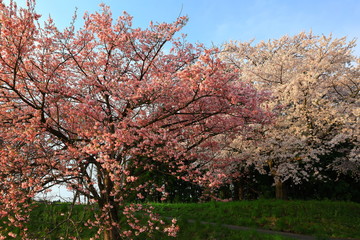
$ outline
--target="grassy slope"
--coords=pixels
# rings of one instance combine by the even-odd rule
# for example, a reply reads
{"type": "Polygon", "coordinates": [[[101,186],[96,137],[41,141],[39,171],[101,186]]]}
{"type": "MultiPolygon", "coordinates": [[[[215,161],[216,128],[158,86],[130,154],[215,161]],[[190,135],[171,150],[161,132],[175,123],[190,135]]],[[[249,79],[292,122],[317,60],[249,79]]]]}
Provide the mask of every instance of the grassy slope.
{"type": "Polygon", "coordinates": [[[181,219],[192,219],[196,220],[236,225],[262,228],[318,236],[336,237],[353,238],[360,239],[360,204],[356,203],[346,202],[316,201],[286,201],[264,200],[259,200],[255,201],[227,202],[229,203],[212,202],[200,204],[154,204],[157,210],[161,215],[177,217],[181,219]]]}
{"type": "MultiPolygon", "coordinates": [[[[82,226],[83,224],[89,216],[89,212],[94,210],[87,206],[76,205],[72,211],[72,216],[71,221],[66,221],[68,211],[71,209],[70,204],[58,204],[48,205],[40,204],[32,213],[29,227],[29,231],[34,238],[59,239],[59,236],[66,236],[68,234],[75,236],[81,237],[81,239],[89,239],[96,233],[96,229],[92,229],[90,230],[82,226]],[[54,229],[54,225],[59,227],[54,229]]],[[[269,235],[252,231],[243,231],[231,230],[218,225],[206,225],[199,223],[189,223],[188,221],[179,219],[178,226],[179,224],[181,230],[176,239],[182,240],[213,240],[217,239],[226,240],[246,240],[250,239],[255,240],[259,239],[270,240],[289,240],[289,238],[275,235],[269,235]]],[[[168,237],[163,234],[157,234],[150,239],[162,239],[160,240],[175,239],[172,237],[168,237]]],[[[139,239],[144,240],[141,236],[139,239]]],[[[157,204],[159,207],[161,204],[157,204]]],[[[197,205],[201,206],[202,204],[197,205]]]]}
{"type": "MultiPolygon", "coordinates": [[[[208,240],[223,239],[235,240],[246,239],[284,240],[289,239],[282,236],[261,234],[254,231],[244,231],[232,230],[222,227],[221,224],[228,224],[258,228],[262,228],[299,233],[323,237],[339,237],[360,239],[360,204],[347,202],[313,201],[291,201],[258,200],[254,201],[229,202],[227,203],[215,202],[196,204],[152,204],[160,215],[178,218],[181,230],[177,239],[189,240],[204,239],[208,240]],[[216,225],[209,225],[198,223],[202,221],[217,223],[216,225]],[[187,219],[197,220],[189,224],[187,219]]],[[[29,228],[31,235],[36,239],[57,239],[61,236],[65,236],[67,232],[78,236],[82,239],[88,239],[95,233],[96,229],[89,230],[83,226],[93,210],[90,206],[74,206],[71,221],[66,221],[67,213],[72,207],[68,204],[62,204],[46,205],[42,204],[32,212],[29,228]],[[58,225],[58,229],[52,229],[58,225]]],[[[151,239],[175,239],[158,235],[151,239]]]]}

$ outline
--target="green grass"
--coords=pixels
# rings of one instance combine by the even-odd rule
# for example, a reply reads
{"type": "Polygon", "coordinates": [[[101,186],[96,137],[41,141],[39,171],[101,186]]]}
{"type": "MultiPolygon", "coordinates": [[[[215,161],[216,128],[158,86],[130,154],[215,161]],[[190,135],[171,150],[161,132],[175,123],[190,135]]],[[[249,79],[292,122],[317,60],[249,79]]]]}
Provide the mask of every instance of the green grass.
{"type": "Polygon", "coordinates": [[[257,200],[255,201],[227,202],[228,203],[213,202],[198,204],[154,204],[158,213],[164,216],[171,216],[183,219],[193,219],[198,221],[202,221],[260,228],[311,235],[316,236],[328,237],[351,238],[360,239],[360,204],[356,203],[346,202],[316,201],[288,201],[266,200],[257,200]]]}
{"type": "MultiPolygon", "coordinates": [[[[35,206],[36,206],[30,214],[30,221],[26,226],[28,230],[29,239],[41,239],[46,240],[63,238],[67,240],[66,236],[76,236],[82,239],[89,239],[94,236],[97,230],[95,229],[89,229],[83,225],[90,218],[93,211],[92,206],[80,205],[72,205],[69,203],[56,203],[52,204],[36,203],[35,206]]],[[[12,227],[7,227],[0,222],[1,226],[6,228],[0,232],[5,235],[9,232],[15,233],[19,236],[15,239],[22,239],[19,235],[19,229],[12,227]]]]}
{"type": "MultiPolygon", "coordinates": [[[[180,230],[177,237],[175,239],[180,240],[290,240],[293,238],[282,237],[284,236],[273,234],[267,234],[256,232],[256,230],[234,230],[226,228],[218,224],[213,225],[200,223],[199,221],[191,222],[185,221],[187,220],[180,219],[178,223],[180,227],[180,230]]],[[[157,238],[155,239],[168,240],[173,240],[175,238],[163,236],[162,238],[157,238]]]]}
{"type": "Polygon", "coordinates": [[[84,226],[84,224],[89,218],[90,220],[91,215],[94,210],[92,206],[86,205],[72,205],[68,203],[57,203],[55,204],[40,204],[31,212],[30,219],[29,229],[30,237],[33,236],[36,238],[42,237],[42,238],[46,237],[46,239],[59,239],[59,236],[78,236],[84,239],[88,239],[96,234],[96,229],[91,229],[91,230],[84,226]],[[71,216],[69,217],[70,212],[71,216]]]}
{"type": "MultiPolygon", "coordinates": [[[[260,233],[254,229],[260,228],[311,235],[316,236],[320,239],[325,239],[329,237],[360,239],[360,204],[348,202],[314,201],[288,201],[266,200],[258,200],[254,201],[228,202],[213,202],[193,204],[164,204],[152,203],[158,213],[165,217],[176,217],[181,230],[176,238],[180,240],[209,240],[222,239],[235,240],[239,239],[260,240],[286,240],[290,239],[279,235],[260,233]],[[251,230],[233,230],[226,228],[221,224],[226,224],[250,227],[251,230]],[[204,224],[200,221],[210,222],[215,224],[204,224]],[[188,219],[195,220],[188,223],[188,219]]],[[[90,239],[95,233],[97,229],[87,229],[84,224],[94,210],[91,206],[75,205],[72,210],[70,204],[63,203],[61,204],[39,204],[31,214],[29,230],[31,239],[60,239],[60,236],[74,235],[82,239],[90,239]],[[72,211],[71,218],[68,220],[68,212],[72,211]]],[[[160,240],[175,239],[157,233],[152,239],[160,240]]],[[[10,230],[16,233],[16,228],[10,230]]]]}

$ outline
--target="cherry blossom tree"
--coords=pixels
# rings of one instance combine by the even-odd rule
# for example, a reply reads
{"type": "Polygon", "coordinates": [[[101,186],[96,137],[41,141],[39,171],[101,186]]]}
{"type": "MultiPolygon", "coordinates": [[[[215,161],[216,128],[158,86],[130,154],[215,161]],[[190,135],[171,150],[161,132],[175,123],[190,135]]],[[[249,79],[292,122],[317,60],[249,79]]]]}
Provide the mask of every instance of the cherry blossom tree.
{"type": "Polygon", "coordinates": [[[98,237],[102,236],[106,239],[124,239],[139,236],[150,237],[156,229],[175,237],[177,228],[175,219],[168,227],[145,206],[127,202],[128,197],[135,193],[138,199],[144,198],[141,192],[151,186],[166,198],[166,188],[149,181],[143,182],[141,176],[148,172],[178,176],[190,181],[216,182],[219,174],[200,175],[209,168],[201,168],[199,162],[210,161],[204,153],[211,148],[214,153],[219,148],[213,139],[219,136],[227,136],[225,144],[246,130],[250,124],[268,122],[268,114],[259,106],[265,97],[249,84],[238,82],[237,70],[228,68],[217,56],[218,49],[206,49],[200,45],[194,46],[186,42],[184,37],[173,37],[187,23],[187,18],[181,16],[173,23],[150,24],[148,29],[132,28],[132,17],[125,13],[115,21],[108,7],[103,4],[101,12],[85,15],[83,28],[76,30],[73,24],[63,30],[59,30],[50,18],[42,24],[39,16],[35,11],[35,1],[28,1],[28,8],[20,8],[12,1],[7,5],[0,2],[0,140],[0,217],[21,228],[30,210],[30,199],[56,185],[64,185],[89,199],[98,205],[99,211],[95,213],[95,221],[89,221],[86,225],[99,227],[98,237]],[[140,216],[147,218],[144,224],[140,220],[140,216]]]}
{"type": "Polygon", "coordinates": [[[266,166],[273,177],[277,188],[276,194],[278,198],[285,198],[283,184],[288,179],[295,183],[308,179],[310,175],[317,175],[321,178],[321,168],[329,168],[334,169],[340,173],[352,173],[354,177],[358,178],[360,171],[359,133],[360,85],[359,58],[353,55],[352,51],[355,45],[355,41],[348,42],[345,38],[336,39],[331,36],[317,36],[310,33],[301,33],[293,37],[285,36],[277,40],[272,40],[255,44],[251,42],[231,42],[225,45],[222,57],[230,64],[241,70],[241,81],[252,82],[256,88],[272,92],[272,98],[265,104],[277,115],[277,119],[273,125],[258,127],[259,136],[257,144],[248,144],[255,139],[241,136],[232,146],[237,149],[237,156],[245,155],[253,163],[261,169],[266,166]],[[330,162],[323,163],[324,159],[331,158],[330,162]]]}

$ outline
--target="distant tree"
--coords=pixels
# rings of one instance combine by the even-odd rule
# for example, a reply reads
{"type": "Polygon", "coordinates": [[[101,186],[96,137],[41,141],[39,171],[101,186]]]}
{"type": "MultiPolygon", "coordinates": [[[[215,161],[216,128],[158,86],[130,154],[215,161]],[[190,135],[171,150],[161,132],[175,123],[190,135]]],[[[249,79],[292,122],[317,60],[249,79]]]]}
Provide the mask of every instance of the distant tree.
{"type": "Polygon", "coordinates": [[[255,44],[251,42],[230,42],[223,47],[222,58],[232,66],[237,67],[241,72],[240,81],[253,83],[256,88],[271,92],[272,97],[265,105],[276,114],[276,120],[273,125],[256,127],[259,133],[256,144],[251,144],[255,138],[245,138],[241,136],[233,145],[237,152],[238,157],[244,156],[261,169],[266,166],[269,172],[273,176],[276,188],[276,196],[281,199],[286,197],[283,183],[290,179],[295,183],[308,179],[310,175],[316,175],[320,178],[322,169],[334,169],[339,173],[352,174],[353,178],[358,179],[360,171],[359,119],[360,115],[360,83],[359,58],[353,55],[352,51],[355,45],[355,41],[346,42],[346,38],[337,39],[330,36],[316,36],[311,33],[301,33],[293,37],[285,36],[277,40],[272,40],[255,44]]]}
{"type": "Polygon", "coordinates": [[[217,181],[217,175],[201,175],[206,168],[194,168],[193,164],[199,160],[206,161],[206,150],[211,149],[215,152],[217,148],[212,142],[214,137],[227,134],[229,140],[245,131],[250,123],[261,123],[266,121],[267,116],[259,106],[263,98],[254,88],[238,81],[236,69],[231,70],[215,56],[218,50],[189,45],[184,39],[173,37],[188,20],[183,16],[173,23],[151,24],[148,29],[131,28],[131,17],[126,13],[114,22],[108,6],[102,6],[102,11],[84,16],[84,26],[76,31],[73,25],[60,31],[51,20],[38,24],[39,15],[34,11],[35,1],[29,1],[26,9],[18,8],[12,0],[8,5],[0,2],[0,137],[2,141],[0,152],[0,218],[20,227],[30,209],[29,199],[55,185],[63,184],[99,205],[99,213],[94,212],[96,220],[87,224],[98,227],[106,240],[128,238],[147,234],[150,238],[154,231],[159,229],[172,236],[176,234],[175,220],[171,226],[167,226],[145,206],[127,202],[133,194],[139,199],[145,197],[140,193],[150,185],[162,195],[166,192],[162,185],[148,179],[140,181],[146,172],[183,177],[183,180],[210,183],[217,181]],[[144,222],[138,221],[141,216],[149,218],[144,222]]]}

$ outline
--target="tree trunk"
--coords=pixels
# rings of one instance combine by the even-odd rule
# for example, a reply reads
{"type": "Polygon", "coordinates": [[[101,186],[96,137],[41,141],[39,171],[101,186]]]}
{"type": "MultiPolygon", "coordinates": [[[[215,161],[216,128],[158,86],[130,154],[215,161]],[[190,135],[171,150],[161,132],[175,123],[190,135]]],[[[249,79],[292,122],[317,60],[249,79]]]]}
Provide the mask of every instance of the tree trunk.
{"type": "MultiPolygon", "coordinates": [[[[121,240],[121,238],[119,234],[119,229],[118,229],[114,226],[106,226],[110,228],[111,229],[104,230],[104,240],[121,240]]],[[[108,214],[109,214],[110,222],[110,224],[114,222],[119,224],[118,208],[115,204],[115,202],[114,202],[109,203],[113,206],[108,214]]]]}
{"type": "Polygon", "coordinates": [[[279,180],[275,180],[275,187],[276,199],[287,200],[287,196],[286,185],[285,183],[279,180]]]}
{"type": "Polygon", "coordinates": [[[117,232],[114,228],[110,228],[112,229],[106,230],[104,232],[104,240],[119,240],[121,239],[117,232]]]}
{"type": "Polygon", "coordinates": [[[239,186],[239,200],[245,200],[245,188],[243,183],[242,182],[239,186]]]}
{"type": "Polygon", "coordinates": [[[239,180],[233,182],[233,199],[234,201],[243,200],[245,199],[245,190],[243,181],[239,180]]]}
{"type": "Polygon", "coordinates": [[[111,179],[107,170],[101,169],[104,171],[98,171],[98,175],[99,187],[101,194],[100,198],[98,201],[99,207],[103,212],[105,209],[108,220],[110,222],[103,227],[108,228],[103,231],[104,240],[121,240],[118,227],[114,226],[113,223],[118,224],[120,219],[119,216],[119,205],[114,201],[114,196],[110,196],[111,190],[115,188],[114,182],[111,179]],[[110,205],[111,206],[104,209],[106,205],[110,205]]]}
{"type": "Polygon", "coordinates": [[[233,196],[233,201],[238,201],[239,199],[239,185],[238,181],[235,181],[231,184],[233,184],[233,194],[232,192],[233,196]]]}

